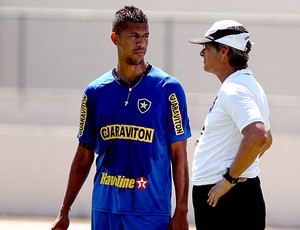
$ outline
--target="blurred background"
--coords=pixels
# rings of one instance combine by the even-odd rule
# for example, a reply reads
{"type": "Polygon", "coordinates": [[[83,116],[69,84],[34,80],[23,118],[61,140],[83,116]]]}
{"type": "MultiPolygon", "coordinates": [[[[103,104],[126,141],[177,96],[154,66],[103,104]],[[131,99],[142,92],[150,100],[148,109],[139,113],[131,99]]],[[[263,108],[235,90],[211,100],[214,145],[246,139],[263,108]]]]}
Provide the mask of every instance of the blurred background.
{"type": "MultiPolygon", "coordinates": [[[[208,1],[190,0],[185,1],[157,0],[108,1],[100,0],[59,0],[0,0],[0,7],[0,216],[15,216],[55,217],[62,201],[67,181],[69,169],[77,144],[76,138],[79,119],[81,98],[84,87],[90,82],[115,66],[117,62],[116,50],[110,39],[112,19],[116,10],[128,4],[138,6],[149,16],[150,36],[148,52],[146,58],[148,62],[163,69],[180,80],[186,91],[191,125],[194,134],[188,143],[189,165],[192,163],[195,142],[201,130],[205,116],[221,84],[216,77],[203,71],[202,59],[199,55],[202,46],[188,44],[188,39],[200,36],[217,20],[234,19],[240,22],[250,31],[251,39],[255,44],[250,54],[249,67],[268,95],[271,114],[271,127],[274,138],[274,144],[261,160],[261,180],[267,206],[267,225],[277,227],[300,227],[300,182],[299,178],[300,148],[300,104],[299,47],[297,43],[300,39],[300,2],[296,0],[249,1],[223,0],[208,1]]],[[[90,204],[94,167],[72,209],[71,216],[85,218],[90,216],[90,204]]],[[[189,221],[193,223],[193,208],[190,200],[189,221]]]]}

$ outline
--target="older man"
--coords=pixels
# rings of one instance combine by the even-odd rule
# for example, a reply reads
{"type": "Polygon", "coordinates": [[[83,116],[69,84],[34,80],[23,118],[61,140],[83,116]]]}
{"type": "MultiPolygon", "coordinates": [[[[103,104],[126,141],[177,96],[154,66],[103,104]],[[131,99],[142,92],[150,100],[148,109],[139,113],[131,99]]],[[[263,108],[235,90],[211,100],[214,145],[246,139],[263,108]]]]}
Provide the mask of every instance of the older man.
{"type": "Polygon", "coordinates": [[[193,201],[196,226],[198,230],[218,230],[222,229],[241,230],[260,230],[265,228],[266,209],[259,178],[259,159],[271,145],[272,141],[269,118],[269,109],[266,95],[260,84],[256,81],[248,67],[249,53],[252,47],[249,34],[243,25],[233,20],[222,20],[213,24],[203,38],[188,40],[194,44],[202,44],[203,48],[200,54],[204,59],[204,70],[217,76],[222,84],[215,100],[206,118],[195,152],[192,169],[193,195],[193,201]]]}

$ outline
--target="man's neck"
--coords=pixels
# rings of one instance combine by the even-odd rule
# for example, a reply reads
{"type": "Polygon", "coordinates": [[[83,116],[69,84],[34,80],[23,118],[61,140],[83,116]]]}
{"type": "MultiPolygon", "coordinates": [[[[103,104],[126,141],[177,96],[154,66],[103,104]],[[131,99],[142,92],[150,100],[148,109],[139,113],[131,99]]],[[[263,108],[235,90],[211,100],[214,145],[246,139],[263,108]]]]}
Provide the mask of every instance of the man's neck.
{"type": "Polygon", "coordinates": [[[119,77],[124,81],[129,83],[133,81],[137,78],[144,73],[148,65],[148,63],[144,62],[141,63],[137,65],[120,64],[119,62],[116,68],[116,71],[119,77]]]}
{"type": "Polygon", "coordinates": [[[231,67],[226,68],[219,72],[221,73],[217,75],[218,79],[223,83],[229,76],[238,70],[239,69],[229,66],[231,67]]]}

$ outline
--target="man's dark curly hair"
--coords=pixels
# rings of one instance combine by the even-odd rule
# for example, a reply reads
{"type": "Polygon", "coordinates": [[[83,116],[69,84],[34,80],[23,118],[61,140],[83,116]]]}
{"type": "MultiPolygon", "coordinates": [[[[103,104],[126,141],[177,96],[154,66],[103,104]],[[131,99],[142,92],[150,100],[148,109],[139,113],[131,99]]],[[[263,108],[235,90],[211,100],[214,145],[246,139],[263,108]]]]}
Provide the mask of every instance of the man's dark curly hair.
{"type": "Polygon", "coordinates": [[[123,26],[128,22],[148,23],[148,19],[146,15],[138,8],[133,6],[125,6],[119,10],[115,13],[115,16],[112,22],[112,32],[114,32],[118,34],[120,34],[123,26]]]}

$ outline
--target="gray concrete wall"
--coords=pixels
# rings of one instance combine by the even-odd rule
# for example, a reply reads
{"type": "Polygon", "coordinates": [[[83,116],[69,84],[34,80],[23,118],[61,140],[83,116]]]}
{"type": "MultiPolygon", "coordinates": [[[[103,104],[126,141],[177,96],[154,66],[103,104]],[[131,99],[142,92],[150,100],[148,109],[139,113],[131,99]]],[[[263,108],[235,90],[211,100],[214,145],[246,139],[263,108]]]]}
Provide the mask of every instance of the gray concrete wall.
{"type": "MultiPolygon", "coordinates": [[[[90,11],[78,9],[87,6],[81,1],[74,1],[75,11],[61,8],[73,7],[56,0],[58,10],[48,9],[0,8],[0,147],[0,215],[45,215],[55,216],[64,194],[69,168],[77,143],[76,136],[82,90],[86,84],[111,68],[116,64],[116,51],[110,40],[110,23],[114,10],[90,11]]],[[[263,2],[257,8],[257,1],[247,2],[247,6],[238,10],[229,4],[216,4],[214,9],[210,10],[208,2],[191,1],[191,5],[170,4],[170,9],[166,6],[168,0],[161,5],[161,10],[171,10],[167,12],[154,11],[158,4],[135,2],[139,5],[144,5],[150,20],[150,42],[147,60],[151,63],[164,69],[178,78],[186,89],[193,136],[188,143],[189,161],[191,165],[194,148],[194,143],[202,126],[207,111],[220,85],[216,78],[202,70],[202,59],[199,55],[200,46],[190,45],[186,39],[202,34],[215,20],[231,17],[239,20],[249,29],[255,45],[250,57],[250,67],[267,92],[270,104],[272,129],[274,134],[274,144],[261,161],[261,178],[268,210],[267,218],[269,226],[277,226],[300,227],[300,217],[299,152],[299,124],[300,107],[298,65],[299,59],[297,42],[300,38],[300,22],[295,1],[288,1],[279,8],[274,6],[278,1],[268,7],[263,2]],[[178,9],[189,11],[174,14],[178,9]],[[266,14],[260,14],[265,8],[266,14]]],[[[93,178],[92,171],[71,212],[73,216],[90,216],[90,197],[93,178]]],[[[37,7],[37,1],[2,1],[2,6],[26,6],[37,7]]],[[[115,8],[110,0],[100,5],[105,9],[115,8]]],[[[100,8],[99,1],[89,1],[90,7],[100,8]]],[[[190,201],[189,220],[193,221],[193,209],[190,201]]],[[[50,8],[56,1],[43,1],[50,8]]]]}
{"type": "MultiPolygon", "coordinates": [[[[55,216],[62,199],[66,185],[69,168],[77,143],[76,137],[81,91],[48,93],[42,92],[27,92],[26,96],[19,97],[17,92],[10,91],[0,96],[1,108],[6,108],[0,113],[20,121],[20,123],[11,124],[5,123],[0,124],[0,144],[1,148],[0,161],[0,182],[1,186],[0,207],[0,215],[24,215],[55,216]],[[57,119],[62,123],[63,118],[68,125],[54,124],[57,119]],[[21,119],[32,120],[28,125],[21,119]],[[65,98],[65,100],[58,99],[65,98]]],[[[268,210],[267,217],[268,225],[280,227],[284,226],[291,227],[299,227],[300,188],[298,179],[300,158],[298,153],[299,143],[299,132],[279,132],[280,122],[272,119],[274,130],[274,143],[272,147],[261,160],[261,179],[268,210]]],[[[195,127],[199,120],[203,120],[210,103],[210,95],[193,94],[188,93],[188,104],[192,127],[195,127]]],[[[72,209],[72,216],[88,217],[90,213],[90,202],[94,171],[94,167],[91,173],[72,209]]],[[[288,126],[299,125],[285,118],[286,113],[291,115],[295,108],[285,108],[274,106],[271,102],[271,112],[278,113],[278,116],[283,118],[288,126]]],[[[201,129],[193,128],[193,135],[188,142],[188,154],[190,169],[193,157],[194,145],[201,129]]],[[[189,203],[190,208],[189,217],[190,222],[193,223],[193,210],[190,198],[189,203]]]]}

